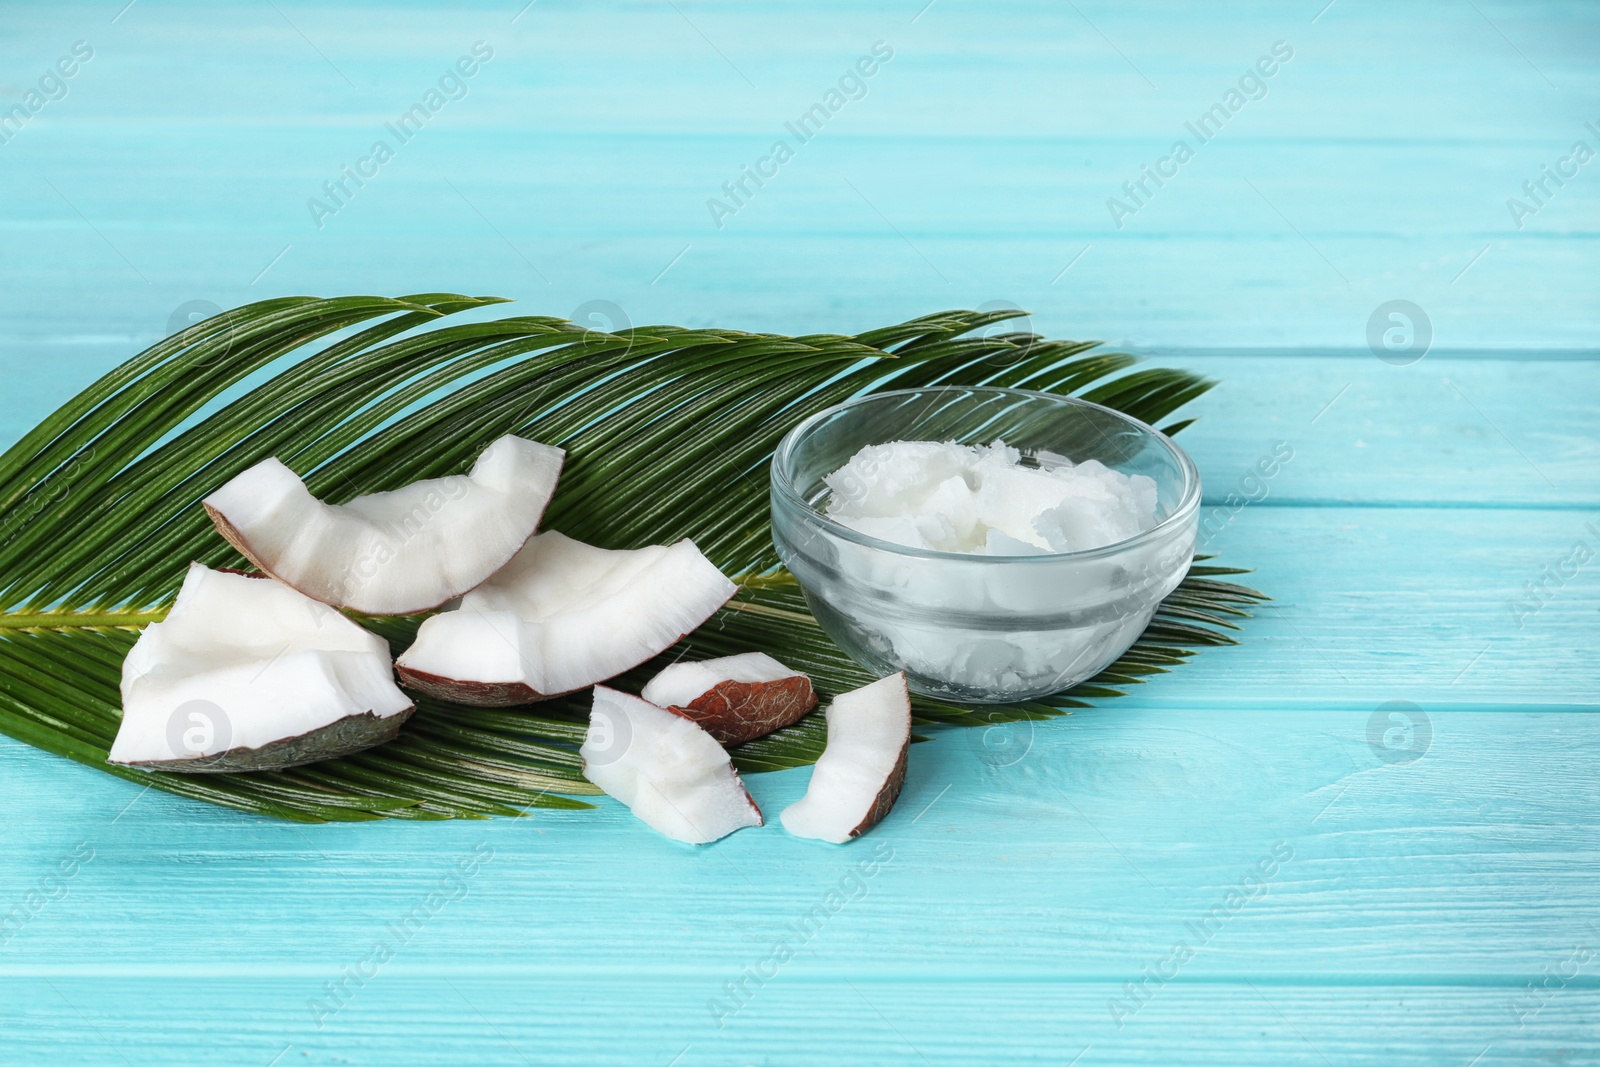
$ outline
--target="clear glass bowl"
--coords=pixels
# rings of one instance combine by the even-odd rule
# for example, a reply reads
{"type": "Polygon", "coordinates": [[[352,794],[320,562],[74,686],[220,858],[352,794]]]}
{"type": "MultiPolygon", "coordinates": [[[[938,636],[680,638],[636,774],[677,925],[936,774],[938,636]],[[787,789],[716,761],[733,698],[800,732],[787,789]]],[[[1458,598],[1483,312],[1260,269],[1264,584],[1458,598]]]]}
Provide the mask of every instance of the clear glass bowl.
{"type": "Polygon", "coordinates": [[[1077,398],[995,387],[933,387],[871,394],[822,411],[799,424],[780,442],[771,467],[772,532],[778,553],[801,586],[821,627],[853,658],[878,677],[904,669],[913,691],[958,702],[1003,703],[1033,699],[1062,691],[1098,673],[1123,653],[1147,626],[1157,606],[1181,581],[1192,561],[1200,497],[1200,477],[1191,459],[1164,434],[1126,415],[1077,398]],[[1123,473],[1148,475],[1157,485],[1158,525],[1134,537],[1089,551],[1019,556],[976,555],[914,549],[856,532],[824,514],[830,491],[823,480],[866,445],[913,439],[988,445],[999,438],[1026,457],[1049,453],[1079,462],[1094,459],[1123,473]]]}

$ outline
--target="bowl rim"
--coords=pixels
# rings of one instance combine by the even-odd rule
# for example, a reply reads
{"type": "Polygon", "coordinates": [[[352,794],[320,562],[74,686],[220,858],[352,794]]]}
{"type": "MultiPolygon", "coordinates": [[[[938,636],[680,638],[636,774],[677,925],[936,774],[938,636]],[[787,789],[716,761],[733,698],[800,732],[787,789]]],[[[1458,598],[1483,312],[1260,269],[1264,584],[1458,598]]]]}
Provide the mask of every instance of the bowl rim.
{"type": "Polygon", "coordinates": [[[932,385],[923,387],[863,393],[814,413],[791,428],[780,441],[769,465],[769,481],[772,491],[794,505],[832,534],[863,546],[913,558],[1015,566],[1098,559],[1122,553],[1164,536],[1198,510],[1201,498],[1201,483],[1198,468],[1186,451],[1160,430],[1119,410],[1075,396],[997,386],[932,385]],[[856,530],[818,510],[797,491],[785,468],[785,461],[819,422],[846,409],[870,402],[907,395],[937,393],[996,394],[1100,411],[1154,438],[1175,460],[1185,480],[1177,504],[1170,513],[1149,529],[1124,539],[1091,549],[1021,555],[991,555],[917,548],[878,538],[856,530]]]}

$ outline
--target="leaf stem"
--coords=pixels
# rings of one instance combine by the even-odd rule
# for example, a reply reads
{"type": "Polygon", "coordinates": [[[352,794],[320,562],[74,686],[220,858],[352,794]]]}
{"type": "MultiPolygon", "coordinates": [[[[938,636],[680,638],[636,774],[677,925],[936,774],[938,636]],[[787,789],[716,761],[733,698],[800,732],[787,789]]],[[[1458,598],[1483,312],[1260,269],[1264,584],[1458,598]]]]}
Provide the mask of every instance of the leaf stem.
{"type": "Polygon", "coordinates": [[[49,630],[82,629],[133,628],[164,620],[169,609],[165,607],[151,610],[114,612],[80,611],[33,613],[0,613],[0,631],[13,629],[22,630],[44,629],[49,630]]]}
{"type": "Polygon", "coordinates": [[[732,610],[800,623],[811,626],[817,626],[815,619],[808,615],[766,605],[743,601],[734,600],[724,604],[724,609],[732,610]]]}

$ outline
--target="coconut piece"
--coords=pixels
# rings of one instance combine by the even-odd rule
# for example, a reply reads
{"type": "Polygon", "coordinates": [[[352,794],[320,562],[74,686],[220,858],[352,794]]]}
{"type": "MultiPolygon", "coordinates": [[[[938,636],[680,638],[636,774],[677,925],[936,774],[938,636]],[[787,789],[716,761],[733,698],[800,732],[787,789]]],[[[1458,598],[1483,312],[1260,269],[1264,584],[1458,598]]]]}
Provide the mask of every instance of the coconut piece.
{"type": "Polygon", "coordinates": [[[780,814],[783,826],[792,834],[840,844],[862,833],[887,815],[901,791],[906,772],[910,740],[911,709],[905,674],[901,672],[839,696],[826,708],[827,744],[816,764],[805,796],[780,814]]]}
{"type": "Polygon", "coordinates": [[[274,770],[346,755],[392,739],[414,707],[394,682],[387,643],[333,609],[266,577],[216,571],[194,563],[165,621],[145,627],[124,661],[122,675],[123,718],[108,761],[153,770],[185,772],[274,770]]]}
{"type": "Polygon", "coordinates": [[[563,450],[509,435],[497,439],[480,455],[469,474],[420,481],[397,490],[360,496],[342,505],[325,504],[312,496],[298,476],[275,457],[264,460],[233,478],[203,502],[220,533],[260,569],[318,601],[371,614],[410,614],[433,609],[477,586],[508,562],[533,534],[556,487],[565,454],[563,450]]]}
{"type": "Polygon", "coordinates": [[[809,678],[764,653],[753,652],[701,661],[673,663],[662,670],[642,689],[641,698],[694,720],[724,746],[738,745],[796,722],[816,705],[817,698],[809,678]]]}
{"type": "Polygon", "coordinates": [[[633,814],[665,836],[691,844],[706,844],[743,827],[763,825],[762,815],[732,765],[728,754],[709,733],[691,720],[633,696],[602,686],[596,686],[588,731],[581,749],[584,777],[630,808],[633,814]]]}
{"type": "Polygon", "coordinates": [[[462,598],[459,608],[426,619],[414,643],[396,662],[403,683],[414,690],[455,702],[481,706],[510,706],[568,693],[611,678],[654,657],[703,623],[738,590],[689,540],[634,550],[604,550],[547,530],[533,538],[499,573],[462,598]]]}

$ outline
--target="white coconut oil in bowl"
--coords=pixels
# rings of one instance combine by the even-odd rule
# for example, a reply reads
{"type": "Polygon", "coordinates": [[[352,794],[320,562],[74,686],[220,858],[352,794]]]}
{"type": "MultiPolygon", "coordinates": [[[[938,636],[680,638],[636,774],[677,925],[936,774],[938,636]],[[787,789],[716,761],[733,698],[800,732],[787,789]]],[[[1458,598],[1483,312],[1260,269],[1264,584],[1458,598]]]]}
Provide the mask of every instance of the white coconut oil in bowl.
{"type": "Polygon", "coordinates": [[[800,583],[816,620],[845,651],[877,677],[904,670],[913,691],[958,702],[1008,703],[1045,697],[1092,677],[1124,653],[1145,629],[1158,605],[1181,581],[1192,561],[1200,497],[1199,475],[1191,459],[1163,433],[1114,410],[1075,398],[995,387],[931,387],[873,394],[824,410],[796,426],[778,446],[771,469],[772,531],[778,554],[800,583]],[[895,496],[896,487],[925,473],[918,463],[944,464],[937,473],[957,497],[962,495],[957,476],[982,497],[978,525],[948,493],[895,496]],[[1080,495],[1032,523],[1029,487],[1052,473],[1073,484],[1052,492],[1080,495]],[[867,518],[849,497],[859,494],[894,504],[920,501],[909,512],[867,518]],[[936,442],[925,449],[869,449],[896,442],[936,442]],[[1011,467],[1037,472],[1011,486],[1011,467]],[[951,533],[950,510],[961,512],[951,533]]]}

